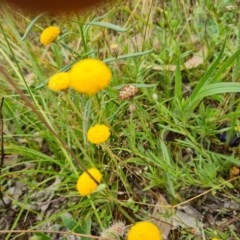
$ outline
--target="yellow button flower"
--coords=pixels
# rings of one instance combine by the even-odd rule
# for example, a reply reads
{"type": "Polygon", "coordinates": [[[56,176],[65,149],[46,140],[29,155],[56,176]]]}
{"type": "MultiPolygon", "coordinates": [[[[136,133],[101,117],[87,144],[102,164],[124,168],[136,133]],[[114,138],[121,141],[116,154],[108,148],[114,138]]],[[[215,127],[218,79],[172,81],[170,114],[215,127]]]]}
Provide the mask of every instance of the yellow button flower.
{"type": "Polygon", "coordinates": [[[234,129],[236,132],[240,132],[240,125],[237,125],[237,127],[236,125],[234,129]]]}
{"type": "Polygon", "coordinates": [[[87,137],[88,141],[94,144],[100,144],[106,141],[107,141],[110,136],[110,132],[109,128],[105,125],[101,124],[97,124],[91,127],[90,128],[87,133],[87,137]]]}
{"type": "Polygon", "coordinates": [[[162,240],[162,235],[158,227],[154,224],[150,222],[146,221],[141,221],[143,222],[138,222],[132,226],[128,233],[127,240],[162,240]]]}
{"type": "Polygon", "coordinates": [[[111,71],[108,66],[104,63],[97,59],[84,59],[79,61],[73,65],[70,71],[71,76],[70,87],[71,87],[75,90],[81,93],[85,93],[91,95],[103,89],[108,86],[111,80],[112,75],[111,71]]]}
{"type": "Polygon", "coordinates": [[[69,73],[67,72],[60,72],[62,73],[57,73],[55,74],[49,79],[48,88],[54,91],[59,91],[67,89],[69,86],[69,82],[70,78],[69,77],[69,73]]]}
{"type": "Polygon", "coordinates": [[[45,44],[45,46],[50,44],[53,40],[55,40],[60,33],[60,28],[56,26],[50,26],[46,28],[42,31],[42,32],[40,36],[40,41],[44,46],[45,44]]]}
{"type": "MultiPolygon", "coordinates": [[[[96,182],[89,176],[87,172],[84,172],[78,179],[76,187],[80,195],[84,196],[88,196],[89,195],[93,192],[95,191],[98,186],[96,182]]],[[[99,170],[95,168],[90,168],[92,169],[88,169],[88,171],[95,179],[96,180],[100,183],[101,179],[102,179],[102,175],[99,170]]]]}

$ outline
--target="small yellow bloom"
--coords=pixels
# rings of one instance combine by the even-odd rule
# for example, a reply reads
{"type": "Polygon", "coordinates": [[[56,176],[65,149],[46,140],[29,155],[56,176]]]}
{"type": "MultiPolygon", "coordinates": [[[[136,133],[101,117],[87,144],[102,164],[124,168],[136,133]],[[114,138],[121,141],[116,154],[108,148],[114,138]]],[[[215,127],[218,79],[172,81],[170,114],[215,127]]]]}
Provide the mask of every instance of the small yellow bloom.
{"type": "Polygon", "coordinates": [[[54,91],[59,91],[67,89],[69,86],[69,82],[70,78],[69,77],[69,73],[67,72],[60,72],[62,73],[57,73],[55,74],[49,79],[48,88],[54,91]]]}
{"type": "Polygon", "coordinates": [[[45,46],[50,44],[53,40],[55,40],[60,33],[60,28],[56,26],[50,26],[46,28],[42,31],[42,32],[40,36],[40,41],[44,46],[45,44],[45,46]]]}
{"type": "Polygon", "coordinates": [[[215,237],[210,240],[219,240],[221,239],[215,237]]]}
{"type": "MultiPolygon", "coordinates": [[[[96,182],[89,176],[87,172],[84,172],[78,179],[76,187],[80,195],[85,196],[89,195],[93,192],[95,191],[98,186],[96,182]]],[[[100,183],[101,179],[102,179],[102,175],[99,170],[95,168],[90,168],[92,169],[88,169],[88,172],[94,177],[96,181],[100,183]]]]}
{"type": "Polygon", "coordinates": [[[107,141],[110,136],[110,132],[109,128],[105,125],[101,124],[97,124],[91,127],[90,128],[87,133],[87,137],[88,141],[94,144],[100,144],[106,141],[107,141]]]}
{"type": "Polygon", "coordinates": [[[236,125],[234,129],[236,132],[240,132],[240,125],[237,125],[237,127],[236,125]]]}
{"type": "Polygon", "coordinates": [[[146,221],[141,221],[143,222],[138,222],[134,224],[131,228],[128,233],[127,240],[162,240],[162,235],[158,227],[154,224],[150,222],[146,221]]]}
{"type": "Polygon", "coordinates": [[[117,58],[117,57],[119,53],[119,48],[117,44],[115,43],[114,43],[110,45],[110,49],[112,54],[112,56],[117,58]]]}
{"type": "Polygon", "coordinates": [[[81,93],[85,93],[91,95],[103,89],[108,86],[111,80],[112,75],[111,71],[108,66],[104,63],[97,59],[83,59],[74,64],[70,71],[71,76],[70,87],[71,87],[75,90],[81,93]]]}

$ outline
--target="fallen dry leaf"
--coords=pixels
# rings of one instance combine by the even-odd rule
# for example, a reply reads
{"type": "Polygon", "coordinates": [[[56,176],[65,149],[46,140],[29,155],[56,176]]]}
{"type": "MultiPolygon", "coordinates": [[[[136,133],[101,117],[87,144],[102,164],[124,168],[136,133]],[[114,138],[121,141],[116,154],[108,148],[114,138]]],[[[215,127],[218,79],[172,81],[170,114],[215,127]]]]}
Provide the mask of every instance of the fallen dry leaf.
{"type": "Polygon", "coordinates": [[[161,65],[153,66],[152,68],[153,70],[166,71],[175,72],[176,70],[176,65],[166,64],[168,65],[161,65]]]}
{"type": "Polygon", "coordinates": [[[144,36],[141,34],[139,33],[135,35],[131,38],[131,41],[129,41],[129,51],[131,52],[135,52],[137,48],[140,52],[144,43],[144,36]]]}
{"type": "Polygon", "coordinates": [[[167,239],[171,229],[176,229],[174,228],[181,227],[187,229],[196,235],[201,233],[201,228],[202,230],[203,225],[201,221],[202,219],[202,215],[194,208],[189,205],[185,205],[180,207],[177,209],[172,208],[171,206],[164,197],[160,194],[158,194],[158,200],[153,210],[152,216],[154,219],[158,219],[160,220],[155,220],[156,225],[159,227],[162,233],[164,239],[167,239]]]}
{"type": "Polygon", "coordinates": [[[19,155],[17,154],[8,154],[10,155],[6,155],[4,156],[4,160],[3,162],[4,166],[12,166],[16,164],[17,164],[19,157],[19,155]]]}
{"type": "Polygon", "coordinates": [[[201,221],[202,217],[200,213],[195,209],[189,205],[185,205],[187,206],[183,206],[176,211],[174,216],[172,218],[172,223],[174,227],[180,227],[189,229],[194,234],[200,234],[203,225],[201,221]]]}
{"type": "MultiPolygon", "coordinates": [[[[184,63],[180,68],[181,70],[186,69],[192,69],[197,67],[203,63],[206,55],[207,55],[208,50],[206,46],[203,46],[197,53],[193,54],[193,56],[184,63]]],[[[175,72],[177,67],[176,65],[167,64],[165,65],[161,65],[147,66],[150,68],[154,70],[161,71],[166,71],[175,72]]]]}
{"type": "Polygon", "coordinates": [[[184,66],[186,69],[190,69],[195,68],[202,64],[204,62],[204,58],[207,54],[207,48],[208,47],[204,46],[188,60],[184,63],[184,66]]]}
{"type": "Polygon", "coordinates": [[[155,223],[159,228],[161,230],[163,238],[166,239],[167,239],[172,227],[172,220],[171,218],[174,213],[174,209],[172,209],[165,198],[162,194],[158,193],[158,200],[153,210],[152,216],[154,219],[158,219],[160,220],[156,220],[155,223]]]}
{"type": "Polygon", "coordinates": [[[32,86],[34,83],[35,74],[32,72],[30,72],[25,75],[25,80],[28,85],[28,86],[32,86]]]}

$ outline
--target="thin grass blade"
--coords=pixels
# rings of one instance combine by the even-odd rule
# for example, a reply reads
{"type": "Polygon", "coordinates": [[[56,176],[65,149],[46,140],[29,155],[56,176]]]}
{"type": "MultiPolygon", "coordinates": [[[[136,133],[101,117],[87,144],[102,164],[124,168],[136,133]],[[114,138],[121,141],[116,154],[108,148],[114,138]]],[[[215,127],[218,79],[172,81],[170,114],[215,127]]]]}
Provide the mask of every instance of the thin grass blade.
{"type": "Polygon", "coordinates": [[[26,30],[22,37],[21,38],[22,41],[26,39],[26,38],[30,32],[32,28],[39,19],[47,13],[44,13],[46,12],[42,13],[35,17],[30,23],[26,29],[26,30]]]}
{"type": "Polygon", "coordinates": [[[124,28],[114,24],[105,22],[92,21],[92,22],[87,23],[86,25],[96,26],[103,27],[119,32],[125,32],[129,29],[124,28]]]}

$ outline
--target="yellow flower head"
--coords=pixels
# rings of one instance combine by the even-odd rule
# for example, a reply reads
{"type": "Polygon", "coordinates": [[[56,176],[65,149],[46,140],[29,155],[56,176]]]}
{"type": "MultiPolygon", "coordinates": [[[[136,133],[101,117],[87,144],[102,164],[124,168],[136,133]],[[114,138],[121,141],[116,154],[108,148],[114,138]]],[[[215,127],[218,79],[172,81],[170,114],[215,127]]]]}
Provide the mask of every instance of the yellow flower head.
{"type": "Polygon", "coordinates": [[[150,222],[146,221],[141,221],[143,222],[138,222],[133,225],[129,231],[128,234],[127,240],[162,240],[162,235],[158,227],[154,224],[150,222]]]}
{"type": "Polygon", "coordinates": [[[40,36],[40,41],[44,46],[45,44],[45,46],[50,44],[53,40],[55,40],[60,33],[60,28],[56,26],[50,26],[46,28],[42,31],[42,32],[40,36]]]}
{"type": "Polygon", "coordinates": [[[237,127],[236,125],[234,129],[236,132],[240,132],[240,125],[237,125],[237,127]]]}
{"type": "Polygon", "coordinates": [[[210,240],[219,240],[221,239],[215,237],[210,240]]]}
{"type": "MultiPolygon", "coordinates": [[[[89,176],[87,172],[84,172],[78,179],[76,187],[80,195],[85,196],[89,195],[93,192],[95,191],[98,186],[96,182],[89,176]]],[[[96,180],[100,183],[101,179],[102,179],[102,175],[99,170],[95,168],[90,168],[92,169],[88,169],[88,171],[95,179],[96,180]]]]}
{"type": "Polygon", "coordinates": [[[70,78],[69,77],[69,73],[67,72],[60,72],[62,73],[57,73],[55,74],[49,79],[48,88],[54,91],[58,91],[67,89],[69,86],[69,82],[70,78]]]}
{"type": "Polygon", "coordinates": [[[88,141],[94,144],[100,144],[106,141],[107,141],[110,136],[110,132],[109,128],[105,125],[101,124],[97,124],[91,127],[90,128],[87,133],[87,137],[88,141]]]}
{"type": "Polygon", "coordinates": [[[104,63],[97,59],[83,59],[85,60],[81,60],[74,64],[70,71],[71,77],[70,86],[75,90],[81,93],[85,93],[91,95],[103,89],[108,86],[111,80],[112,75],[111,71],[108,66],[104,63]]]}

